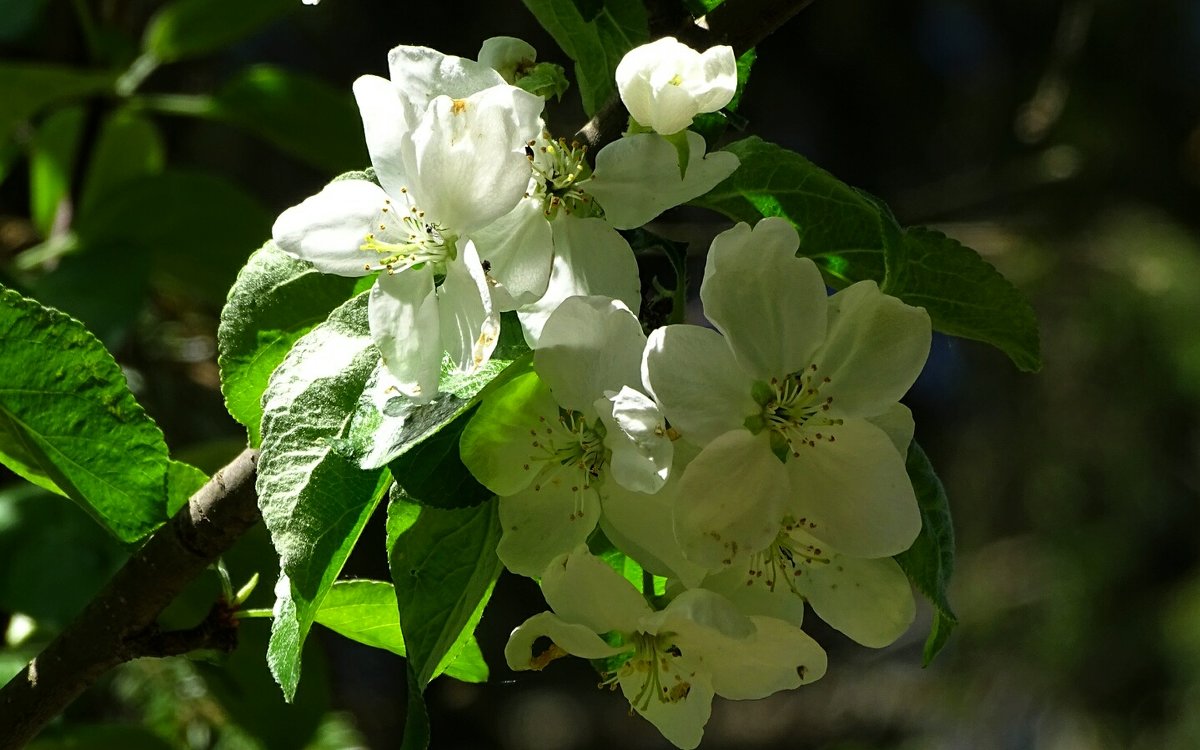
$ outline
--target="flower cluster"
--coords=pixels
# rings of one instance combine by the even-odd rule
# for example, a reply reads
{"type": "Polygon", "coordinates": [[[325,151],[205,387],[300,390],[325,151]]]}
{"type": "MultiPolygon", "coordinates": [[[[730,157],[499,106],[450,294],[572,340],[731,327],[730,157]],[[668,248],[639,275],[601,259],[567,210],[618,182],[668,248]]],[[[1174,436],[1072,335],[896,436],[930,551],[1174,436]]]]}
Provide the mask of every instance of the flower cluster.
{"type": "Polygon", "coordinates": [[[892,557],[912,544],[922,523],[903,459],[914,431],[910,412],[898,402],[921,370],[931,342],[929,317],[863,281],[828,296],[818,267],[797,255],[799,235],[782,217],[736,226],[715,237],[708,255],[700,296],[710,327],[673,324],[646,334],[639,320],[640,285],[634,253],[620,231],[640,227],[670,208],[707,192],[738,168],[729,152],[706,153],[704,139],[686,130],[694,116],[728,104],[737,80],[733,54],[727,46],[700,53],[668,38],[631,51],[617,69],[618,88],[632,117],[631,131],[590,158],[585,147],[552,138],[541,119],[543,100],[512,83],[533,50],[517,40],[488,40],[477,62],[418,47],[398,47],[389,54],[390,80],[366,75],[355,83],[375,179],[343,179],[280,215],[273,232],[278,247],[332,274],[377,275],[369,301],[370,332],[398,389],[418,403],[434,397],[444,356],[465,373],[486,363],[498,339],[501,311],[515,311],[533,355],[533,369],[489,391],[460,437],[461,458],[477,480],[498,496],[503,535],[496,553],[510,571],[539,580],[551,611],[534,616],[513,632],[505,654],[513,669],[539,669],[567,653],[594,661],[604,680],[681,749],[698,746],[714,697],[753,699],[816,680],[826,671],[826,655],[801,628],[805,601],[823,620],[865,646],[882,647],[900,636],[915,614],[910,585],[892,557]]]}

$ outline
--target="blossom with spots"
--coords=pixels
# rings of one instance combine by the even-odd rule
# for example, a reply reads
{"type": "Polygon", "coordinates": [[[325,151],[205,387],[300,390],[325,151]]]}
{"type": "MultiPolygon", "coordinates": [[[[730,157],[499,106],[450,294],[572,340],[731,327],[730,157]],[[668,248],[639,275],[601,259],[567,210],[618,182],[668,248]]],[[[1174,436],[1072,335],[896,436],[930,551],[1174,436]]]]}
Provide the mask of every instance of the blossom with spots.
{"type": "Polygon", "coordinates": [[[634,121],[663,135],[672,135],[689,127],[697,114],[718,111],[731,101],[737,87],[737,68],[732,48],[728,46],[715,46],[701,53],[671,37],[665,37],[630,50],[618,64],[615,73],[619,95],[634,121]]]}
{"type": "Polygon", "coordinates": [[[529,184],[525,144],[541,130],[540,114],[545,100],[506,83],[497,71],[476,62],[421,47],[400,47],[389,52],[390,79],[363,75],[353,84],[376,179],[342,179],[283,213],[272,228],[278,247],[326,272],[355,277],[379,272],[368,303],[371,335],[400,391],[421,403],[436,395],[443,353],[447,351],[461,372],[472,372],[488,360],[497,340],[500,322],[488,285],[509,275],[549,274],[549,258],[534,258],[532,273],[520,251],[504,263],[489,257],[487,272],[471,235],[514,209],[529,184]]]}
{"type": "Polygon", "coordinates": [[[744,615],[724,597],[703,589],[686,590],[657,612],[620,574],[581,547],[554,560],[542,575],[542,591],[553,612],[538,613],[514,630],[505,649],[506,660],[513,670],[542,669],[553,660],[569,654],[584,658],[604,660],[603,685],[622,690],[632,709],[653,723],[676,747],[687,749],[699,746],[715,694],[733,700],[760,698],[818,680],[826,672],[827,658],[820,646],[794,625],[774,618],[744,615]],[[552,645],[535,655],[534,647],[539,638],[547,638],[552,645]]]}
{"type": "Polygon", "coordinates": [[[914,382],[928,355],[932,330],[927,312],[882,293],[873,281],[859,282],[827,298],[821,275],[812,261],[795,257],[799,242],[795,229],[783,218],[766,218],[752,228],[743,223],[717,236],[711,247],[700,292],[705,314],[717,330],[680,324],[659,329],[649,336],[642,367],[645,381],[675,430],[702,449],[683,473],[672,517],[675,535],[688,559],[709,570],[762,564],[764,557],[785,567],[795,564],[808,539],[847,558],[874,559],[889,557],[909,548],[921,528],[921,519],[902,453],[912,435],[911,415],[897,402],[914,382]],[[789,526],[807,535],[800,542],[778,543],[789,526]]]}
{"type": "Polygon", "coordinates": [[[639,364],[646,339],[635,316],[621,302],[603,297],[573,297],[564,301],[547,321],[533,359],[534,371],[515,378],[487,396],[465,429],[459,443],[465,465],[480,482],[501,497],[499,511],[503,534],[496,553],[511,571],[531,577],[539,576],[552,559],[573,549],[590,537],[605,510],[638,504],[665,484],[672,461],[673,448],[658,406],[641,391],[639,364]]]}

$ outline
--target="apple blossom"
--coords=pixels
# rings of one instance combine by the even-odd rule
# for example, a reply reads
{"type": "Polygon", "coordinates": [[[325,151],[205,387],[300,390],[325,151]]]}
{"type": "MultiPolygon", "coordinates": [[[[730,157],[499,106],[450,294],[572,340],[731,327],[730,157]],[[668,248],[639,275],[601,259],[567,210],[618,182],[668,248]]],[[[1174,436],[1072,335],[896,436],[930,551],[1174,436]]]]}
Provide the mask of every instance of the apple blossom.
{"type": "Polygon", "coordinates": [[[640,386],[639,364],[645,337],[635,316],[621,302],[602,297],[572,297],[563,302],[548,320],[534,355],[534,372],[515,378],[488,396],[465,429],[460,441],[463,462],[480,482],[500,496],[500,517],[503,535],[496,553],[512,572],[537,577],[551,559],[572,549],[592,534],[604,507],[639,504],[646,494],[658,491],[666,480],[673,451],[660,410],[651,399],[631,385],[640,386]]]}
{"type": "MultiPolygon", "coordinates": [[[[469,235],[509,212],[520,201],[528,182],[524,143],[540,130],[542,99],[505,83],[497,72],[478,63],[418,47],[397,47],[388,54],[392,80],[363,75],[353,85],[378,183],[361,179],[337,180],[316,195],[282,213],[272,231],[278,247],[328,272],[352,277],[382,271],[370,293],[369,316],[372,336],[402,393],[422,402],[436,393],[443,351],[447,351],[460,370],[470,372],[488,360],[498,338],[499,320],[491,298],[489,278],[469,235]]],[[[508,269],[488,259],[493,275],[502,278],[508,269]]],[[[515,252],[511,265],[523,274],[524,256],[515,252]]],[[[549,274],[548,260],[538,259],[544,273],[549,274]]]]}
{"type": "Polygon", "coordinates": [[[653,723],[668,740],[684,750],[699,746],[715,695],[737,700],[760,698],[818,680],[827,668],[825,652],[798,627],[774,618],[744,615],[726,599],[710,591],[695,588],[682,593],[656,612],[624,578],[581,547],[556,559],[545,569],[541,588],[552,611],[535,615],[513,631],[505,650],[506,661],[513,670],[543,669],[553,659],[570,654],[585,658],[606,660],[603,685],[620,688],[634,710],[653,723]],[[547,650],[533,654],[535,642],[544,636],[552,642],[547,650]]]}
{"type": "Polygon", "coordinates": [[[739,564],[772,545],[786,516],[797,520],[808,534],[851,558],[883,558],[908,549],[920,529],[921,519],[902,455],[889,432],[872,421],[886,418],[916,378],[928,354],[931,332],[927,313],[880,292],[874,282],[858,282],[827,299],[819,271],[811,260],[794,257],[799,244],[795,229],[783,218],[766,218],[753,229],[743,223],[715,238],[710,251],[701,290],[705,313],[720,332],[695,326],[667,326],[650,335],[643,363],[644,379],[675,429],[704,449],[684,472],[674,516],[676,534],[688,558],[710,569],[739,564]]]}
{"type": "Polygon", "coordinates": [[[665,37],[630,50],[617,66],[615,74],[619,94],[634,121],[663,135],[672,135],[687,128],[697,114],[720,110],[731,101],[737,86],[736,61],[731,46],[716,46],[701,53],[671,37],[665,37]]]}

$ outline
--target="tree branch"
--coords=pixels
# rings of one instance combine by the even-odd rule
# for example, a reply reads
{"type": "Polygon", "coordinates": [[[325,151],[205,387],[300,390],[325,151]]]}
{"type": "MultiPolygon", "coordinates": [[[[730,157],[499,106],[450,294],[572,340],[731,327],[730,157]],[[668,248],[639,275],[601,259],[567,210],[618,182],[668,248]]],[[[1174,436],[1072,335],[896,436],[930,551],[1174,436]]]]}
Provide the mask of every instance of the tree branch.
{"type": "MultiPolygon", "coordinates": [[[[673,34],[680,40],[698,49],[723,44],[729,44],[738,56],[755,46],[815,0],[727,0],[705,16],[705,28],[690,20],[682,24],[673,34]]],[[[627,113],[618,95],[614,95],[607,100],[589,121],[575,135],[575,140],[587,144],[593,152],[617,138],[625,127],[627,113]]]]}
{"type": "Polygon", "coordinates": [[[160,613],[204,570],[260,519],[255,492],[256,451],[248,449],[210,479],[169,522],[156,531],[71,624],[46,649],[0,691],[0,750],[18,750],[34,737],[44,725],[109,669],[139,657],[176,655],[198,648],[232,649],[236,642],[236,623],[227,604],[219,601],[203,622],[188,631],[160,632],[155,624],[160,613]]]}

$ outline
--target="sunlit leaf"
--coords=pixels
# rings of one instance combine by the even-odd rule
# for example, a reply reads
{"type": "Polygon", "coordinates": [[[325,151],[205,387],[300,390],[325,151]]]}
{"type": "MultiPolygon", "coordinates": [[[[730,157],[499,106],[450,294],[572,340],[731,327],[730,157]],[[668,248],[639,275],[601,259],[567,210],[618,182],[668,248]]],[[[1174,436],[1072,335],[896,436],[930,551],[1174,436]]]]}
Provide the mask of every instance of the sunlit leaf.
{"type": "Polygon", "coordinates": [[[30,213],[34,226],[43,237],[49,236],[54,222],[63,201],[69,201],[73,174],[85,120],[85,110],[78,105],[59,109],[46,117],[39,127],[31,145],[29,161],[30,177],[30,213]]]}

